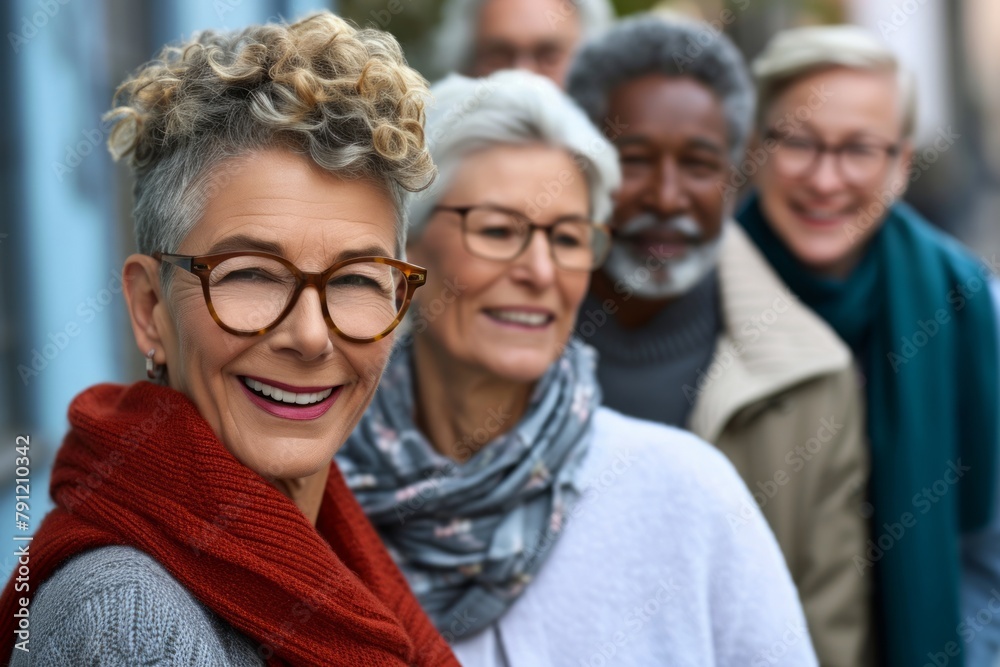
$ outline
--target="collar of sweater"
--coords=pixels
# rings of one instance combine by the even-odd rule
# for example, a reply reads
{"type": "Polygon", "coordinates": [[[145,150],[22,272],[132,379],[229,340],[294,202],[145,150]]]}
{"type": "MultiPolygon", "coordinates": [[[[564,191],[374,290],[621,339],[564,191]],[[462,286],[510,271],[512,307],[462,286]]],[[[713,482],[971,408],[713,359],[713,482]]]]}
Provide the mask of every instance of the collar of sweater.
{"type": "Polygon", "coordinates": [[[698,395],[689,423],[690,429],[709,441],[714,441],[732,416],[749,406],[781,393],[807,380],[845,370],[851,366],[851,352],[830,327],[792,294],[739,226],[730,221],[725,226],[718,270],[722,325],[711,366],[699,380],[698,395]]]}
{"type": "MultiPolygon", "coordinates": [[[[691,290],[668,304],[645,325],[636,329],[624,329],[613,315],[601,326],[595,326],[587,342],[599,351],[602,358],[624,365],[641,365],[665,363],[694,354],[698,349],[710,347],[719,329],[719,307],[717,271],[713,270],[691,290]]],[[[589,313],[603,313],[601,302],[589,294],[581,311],[578,331],[583,335],[590,333],[587,318],[589,313]]]]}
{"type": "MultiPolygon", "coordinates": [[[[266,480],[239,462],[225,447],[186,396],[171,389],[143,382],[129,386],[97,385],[77,396],[69,408],[70,430],[53,466],[51,492],[57,507],[45,519],[32,541],[32,585],[38,586],[64,561],[89,548],[116,544],[129,546],[149,554],[195,597],[242,634],[257,642],[272,664],[430,665],[457,664],[423,612],[336,468],[332,466],[318,520],[314,528],[297,507],[266,480]]],[[[5,664],[12,648],[15,594],[12,577],[0,597],[0,659],[5,664]]]]}

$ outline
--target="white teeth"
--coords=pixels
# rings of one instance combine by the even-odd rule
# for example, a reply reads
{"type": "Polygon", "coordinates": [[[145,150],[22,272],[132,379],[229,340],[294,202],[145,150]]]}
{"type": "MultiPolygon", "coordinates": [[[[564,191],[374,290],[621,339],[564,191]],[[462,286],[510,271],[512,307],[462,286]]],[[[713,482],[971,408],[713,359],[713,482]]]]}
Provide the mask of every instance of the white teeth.
{"type": "Polygon", "coordinates": [[[828,211],[816,210],[802,209],[802,212],[808,217],[816,219],[833,219],[848,214],[842,211],[828,211]]]}
{"type": "Polygon", "coordinates": [[[331,395],[333,389],[331,388],[319,392],[301,393],[296,393],[274,387],[262,382],[248,378],[244,378],[244,382],[248,387],[269,397],[275,400],[290,404],[307,405],[321,401],[331,395]]]}
{"type": "Polygon", "coordinates": [[[512,310],[489,310],[491,316],[497,319],[530,326],[542,326],[548,322],[549,316],[543,313],[512,310]]]}

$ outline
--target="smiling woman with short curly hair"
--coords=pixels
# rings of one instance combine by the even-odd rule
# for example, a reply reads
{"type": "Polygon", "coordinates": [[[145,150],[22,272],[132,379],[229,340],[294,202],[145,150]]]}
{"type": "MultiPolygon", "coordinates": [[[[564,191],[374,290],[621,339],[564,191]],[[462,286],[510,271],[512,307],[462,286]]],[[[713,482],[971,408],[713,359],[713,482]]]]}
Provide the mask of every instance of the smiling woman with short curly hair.
{"type": "Polygon", "coordinates": [[[456,665],[448,648],[427,619],[331,460],[366,410],[388,360],[394,333],[426,271],[400,259],[405,243],[404,194],[425,188],[435,175],[423,132],[425,80],[407,66],[397,43],[385,32],[357,29],[327,12],[290,25],[263,25],[232,33],[204,32],[185,44],[170,46],[118,89],[109,146],[116,158],[126,158],[135,175],[134,219],[139,252],[126,259],[122,278],[134,335],[152,382],[91,387],[72,401],[69,430],[52,472],[53,509],[31,545],[31,590],[8,584],[0,601],[4,619],[0,663],[43,665],[456,665]],[[30,609],[30,647],[17,636],[16,614],[30,609]]]}
{"type": "Polygon", "coordinates": [[[107,115],[116,121],[108,144],[115,158],[127,158],[136,176],[134,217],[139,252],[175,247],[196,222],[211,186],[232,174],[224,165],[235,157],[275,146],[306,156],[320,168],[343,177],[366,178],[385,188],[397,210],[399,251],[405,228],[404,192],[426,188],[434,176],[434,166],[423,143],[425,79],[406,65],[398,44],[390,34],[375,30],[357,30],[332,14],[320,14],[290,26],[267,24],[232,33],[203,32],[187,43],[165,47],[157,59],[121,85],[114,99],[119,105],[107,115]]]}

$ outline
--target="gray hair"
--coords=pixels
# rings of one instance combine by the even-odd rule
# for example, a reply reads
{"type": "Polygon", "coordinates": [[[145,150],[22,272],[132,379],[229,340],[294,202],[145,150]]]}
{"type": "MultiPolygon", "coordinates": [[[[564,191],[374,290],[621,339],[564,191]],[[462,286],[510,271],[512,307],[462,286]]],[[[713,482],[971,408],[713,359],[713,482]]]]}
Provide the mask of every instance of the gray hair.
{"type": "Polygon", "coordinates": [[[736,164],[742,158],[751,128],[755,96],[753,85],[743,57],[732,42],[709,24],[676,17],[646,13],[624,19],[599,38],[586,44],[576,56],[568,77],[567,91],[585,110],[596,125],[601,125],[607,113],[609,96],[615,88],[633,79],[652,74],[691,77],[711,89],[721,102],[727,124],[731,160],[736,164]]]}
{"type": "Polygon", "coordinates": [[[433,104],[429,106],[427,114],[427,137],[432,156],[441,173],[432,188],[410,196],[409,211],[411,234],[419,235],[433,208],[448,189],[463,159],[470,153],[494,146],[538,143],[567,150],[586,177],[589,188],[591,217],[602,223],[612,212],[611,194],[620,184],[620,170],[615,149],[598,131],[575,104],[547,78],[525,71],[505,70],[477,80],[454,73],[432,87],[433,104]]]}
{"type": "Polygon", "coordinates": [[[917,104],[915,82],[912,74],[902,67],[895,54],[866,29],[852,25],[834,25],[805,27],[786,30],[774,36],[753,63],[752,68],[757,84],[759,99],[757,118],[758,127],[762,126],[764,116],[779,95],[793,82],[821,70],[838,67],[877,72],[887,72],[896,75],[903,107],[903,138],[911,138],[915,129],[917,104]]]}
{"type": "Polygon", "coordinates": [[[241,157],[276,146],[307,157],[319,167],[344,178],[368,179],[384,187],[395,203],[397,215],[397,255],[405,248],[405,192],[426,188],[436,172],[424,142],[423,121],[427,82],[406,64],[397,41],[386,32],[357,29],[330,13],[321,13],[291,25],[268,24],[228,33],[203,32],[184,44],[165,47],[156,60],[145,65],[115,92],[116,107],[106,115],[113,123],[108,146],[116,159],[126,157],[135,175],[134,221],[139,252],[175,252],[202,214],[208,198],[241,168],[241,157]]]}
{"type": "MultiPolygon", "coordinates": [[[[434,40],[435,49],[434,62],[442,74],[455,72],[465,74],[470,73],[475,52],[475,45],[474,41],[480,12],[488,0],[445,0],[442,9],[442,21],[434,40]]],[[[583,39],[590,39],[600,34],[612,24],[615,14],[609,0],[562,0],[575,8],[581,24],[583,39]]]]}

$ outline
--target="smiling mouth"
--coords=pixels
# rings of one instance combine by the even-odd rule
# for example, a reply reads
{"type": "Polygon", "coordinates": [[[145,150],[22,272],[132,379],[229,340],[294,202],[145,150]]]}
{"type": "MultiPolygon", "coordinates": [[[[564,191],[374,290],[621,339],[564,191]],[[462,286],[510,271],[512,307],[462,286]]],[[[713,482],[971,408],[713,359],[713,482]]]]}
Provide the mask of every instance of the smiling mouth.
{"type": "Polygon", "coordinates": [[[691,236],[677,232],[665,231],[657,232],[642,232],[632,235],[625,235],[617,237],[637,245],[693,245],[698,244],[700,240],[691,236]]]}
{"type": "Polygon", "coordinates": [[[844,218],[851,215],[855,212],[849,206],[834,210],[811,208],[807,205],[796,202],[791,202],[790,206],[792,210],[800,216],[808,220],[823,224],[824,223],[828,224],[838,222],[844,218]]]}
{"type": "Polygon", "coordinates": [[[244,383],[255,395],[278,405],[299,406],[310,406],[321,402],[330,396],[334,390],[333,387],[314,392],[294,392],[287,389],[282,389],[255,379],[243,376],[241,378],[244,383]]]}
{"type": "Polygon", "coordinates": [[[638,253],[642,255],[651,255],[658,258],[679,258],[685,255],[693,248],[702,244],[702,240],[684,234],[666,231],[668,232],[643,232],[632,235],[618,235],[615,242],[625,244],[634,253],[638,253]]]}
{"type": "Polygon", "coordinates": [[[502,324],[534,329],[546,327],[555,319],[553,314],[544,312],[514,309],[485,309],[484,312],[489,318],[502,324]]]}

